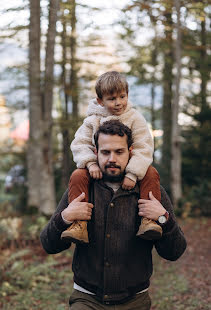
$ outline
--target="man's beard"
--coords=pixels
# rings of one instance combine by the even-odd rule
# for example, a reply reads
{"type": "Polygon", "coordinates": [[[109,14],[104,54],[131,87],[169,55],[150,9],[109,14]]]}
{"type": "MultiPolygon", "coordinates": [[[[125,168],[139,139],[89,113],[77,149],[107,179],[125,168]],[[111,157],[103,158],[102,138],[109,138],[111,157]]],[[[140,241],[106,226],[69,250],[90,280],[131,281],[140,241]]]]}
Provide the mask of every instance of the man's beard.
{"type": "Polygon", "coordinates": [[[103,180],[106,182],[110,182],[115,183],[120,182],[124,179],[125,173],[126,172],[121,172],[121,167],[115,164],[111,164],[113,163],[109,164],[105,166],[105,171],[108,168],[118,168],[120,170],[120,174],[116,175],[109,174],[105,172],[103,172],[103,180]]]}
{"type": "Polygon", "coordinates": [[[125,173],[123,172],[118,175],[112,175],[105,173],[103,173],[103,181],[105,182],[118,183],[122,182],[125,176],[125,173]]]}

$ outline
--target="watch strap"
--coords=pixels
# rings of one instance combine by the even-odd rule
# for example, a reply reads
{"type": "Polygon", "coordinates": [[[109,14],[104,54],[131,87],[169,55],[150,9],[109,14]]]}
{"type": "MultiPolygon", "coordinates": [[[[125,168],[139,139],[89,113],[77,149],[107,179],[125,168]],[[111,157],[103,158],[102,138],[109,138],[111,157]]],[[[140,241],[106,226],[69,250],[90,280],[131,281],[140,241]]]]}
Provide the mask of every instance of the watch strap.
{"type": "Polygon", "coordinates": [[[169,216],[169,212],[167,210],[164,215],[168,221],[169,216]]]}

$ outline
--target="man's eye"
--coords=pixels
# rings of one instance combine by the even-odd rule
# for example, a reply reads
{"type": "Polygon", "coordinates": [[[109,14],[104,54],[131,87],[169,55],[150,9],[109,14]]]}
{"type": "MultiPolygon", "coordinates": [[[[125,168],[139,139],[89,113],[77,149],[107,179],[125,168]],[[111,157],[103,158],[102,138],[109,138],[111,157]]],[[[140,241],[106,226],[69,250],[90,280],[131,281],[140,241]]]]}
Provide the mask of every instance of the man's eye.
{"type": "Polygon", "coordinates": [[[122,154],[123,152],[124,151],[121,150],[117,151],[117,154],[122,154]]]}
{"type": "Polygon", "coordinates": [[[104,155],[108,155],[109,153],[109,151],[102,151],[101,153],[104,155]]]}

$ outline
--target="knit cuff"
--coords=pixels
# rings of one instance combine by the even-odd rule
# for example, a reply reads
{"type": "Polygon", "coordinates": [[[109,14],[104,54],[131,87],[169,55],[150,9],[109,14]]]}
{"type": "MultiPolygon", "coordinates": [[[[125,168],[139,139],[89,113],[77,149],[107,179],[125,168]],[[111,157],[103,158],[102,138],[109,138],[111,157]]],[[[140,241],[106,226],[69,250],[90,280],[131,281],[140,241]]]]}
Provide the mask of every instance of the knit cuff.
{"type": "Polygon", "coordinates": [[[131,173],[127,173],[125,176],[136,183],[137,179],[136,175],[135,175],[131,173]]]}
{"type": "Polygon", "coordinates": [[[68,225],[70,225],[74,222],[73,221],[69,221],[65,219],[61,211],[61,216],[64,223],[68,225]]]}
{"type": "Polygon", "coordinates": [[[63,231],[67,229],[70,225],[71,224],[66,224],[63,220],[61,214],[62,213],[57,213],[59,214],[56,214],[54,218],[54,222],[56,227],[59,231],[63,231]]]}
{"type": "Polygon", "coordinates": [[[175,222],[172,216],[170,215],[172,214],[169,214],[169,218],[168,218],[167,222],[159,226],[161,226],[164,234],[165,233],[166,233],[171,231],[175,224],[175,222]]]}
{"type": "Polygon", "coordinates": [[[96,164],[96,162],[88,162],[86,165],[87,169],[89,170],[89,169],[91,165],[96,164]]]}

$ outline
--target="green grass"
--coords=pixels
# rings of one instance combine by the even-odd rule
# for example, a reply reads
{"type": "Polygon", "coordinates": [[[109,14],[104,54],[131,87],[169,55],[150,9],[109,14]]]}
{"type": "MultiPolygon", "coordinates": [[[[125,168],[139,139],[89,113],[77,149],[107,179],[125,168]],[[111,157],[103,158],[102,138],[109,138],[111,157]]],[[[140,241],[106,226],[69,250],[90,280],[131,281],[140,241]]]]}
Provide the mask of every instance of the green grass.
{"type": "MultiPolygon", "coordinates": [[[[55,255],[38,255],[33,252],[33,247],[17,251],[8,257],[1,265],[0,270],[0,310],[9,310],[13,309],[18,310],[64,310],[68,309],[68,302],[72,289],[72,273],[71,269],[72,251],[68,250],[62,253],[55,255]]],[[[161,259],[154,252],[154,272],[150,289],[150,295],[152,299],[152,310],[188,310],[211,309],[210,305],[205,300],[201,300],[198,295],[194,295],[191,288],[191,284],[185,277],[182,271],[178,269],[178,264],[174,262],[168,262],[161,259]]]]}
{"type": "Polygon", "coordinates": [[[68,300],[71,293],[72,287],[71,257],[72,255],[70,251],[66,251],[66,253],[59,254],[52,256],[47,256],[42,259],[36,260],[36,256],[34,256],[32,249],[19,251],[11,256],[1,267],[0,298],[1,302],[0,307],[3,310],[8,310],[12,309],[19,310],[27,310],[31,309],[44,310],[42,309],[51,310],[61,310],[68,309],[68,300]]]}
{"type": "Polygon", "coordinates": [[[183,272],[179,267],[178,262],[169,262],[165,261],[158,257],[157,253],[153,253],[154,261],[154,269],[153,276],[151,281],[150,294],[152,301],[152,309],[155,310],[202,310],[200,309],[207,310],[211,309],[211,305],[208,305],[206,300],[201,300],[198,295],[195,295],[192,290],[191,283],[185,276],[183,272]]]}

